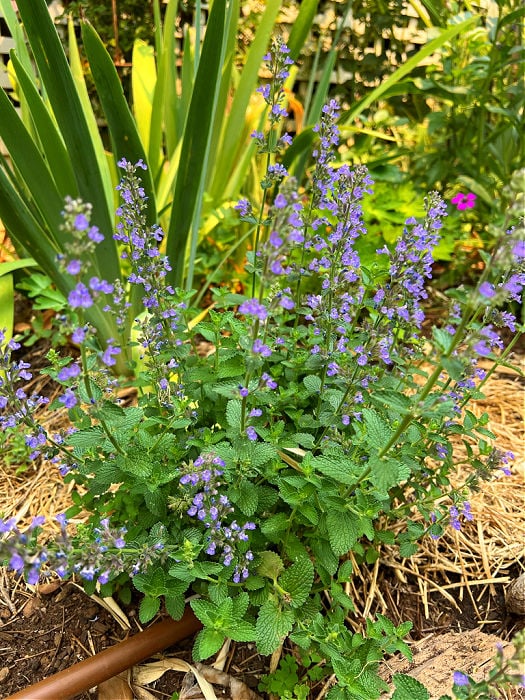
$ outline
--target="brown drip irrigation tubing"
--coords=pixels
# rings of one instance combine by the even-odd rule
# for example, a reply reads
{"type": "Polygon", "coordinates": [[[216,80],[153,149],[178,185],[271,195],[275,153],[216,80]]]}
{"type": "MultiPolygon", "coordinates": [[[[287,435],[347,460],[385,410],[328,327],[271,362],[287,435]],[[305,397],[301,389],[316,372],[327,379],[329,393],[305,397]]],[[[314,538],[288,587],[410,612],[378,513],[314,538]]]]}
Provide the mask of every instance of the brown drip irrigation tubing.
{"type": "Polygon", "coordinates": [[[153,625],[147,629],[95,655],[6,698],[6,700],[66,700],[95,686],[172,645],[196,632],[202,626],[188,606],[181,620],[167,619],[153,625]]]}

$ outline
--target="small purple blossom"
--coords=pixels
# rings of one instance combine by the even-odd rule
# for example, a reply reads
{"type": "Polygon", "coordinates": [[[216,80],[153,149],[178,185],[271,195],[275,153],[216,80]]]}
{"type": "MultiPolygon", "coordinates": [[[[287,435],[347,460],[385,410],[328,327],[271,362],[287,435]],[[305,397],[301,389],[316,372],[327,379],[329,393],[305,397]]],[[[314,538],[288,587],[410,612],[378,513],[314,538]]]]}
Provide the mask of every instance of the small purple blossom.
{"type": "Polygon", "coordinates": [[[475,518],[474,517],[471,511],[471,507],[469,502],[465,501],[463,504],[463,508],[461,512],[466,521],[471,521],[475,518]]]}
{"type": "Polygon", "coordinates": [[[256,317],[258,320],[263,321],[267,318],[268,314],[267,308],[256,299],[252,298],[243,302],[239,307],[239,312],[242,314],[256,317]]]}
{"type": "Polygon", "coordinates": [[[116,363],[115,357],[119,355],[121,351],[121,348],[112,344],[114,341],[109,338],[107,346],[105,350],[101,355],[101,359],[103,363],[107,366],[114,366],[116,363]]]}
{"type": "Polygon", "coordinates": [[[64,382],[75,378],[79,376],[81,372],[81,367],[76,363],[72,364],[64,367],[58,372],[57,377],[60,381],[64,382]]]}
{"type": "Polygon", "coordinates": [[[449,508],[450,524],[455,530],[460,531],[461,529],[461,524],[459,520],[459,512],[456,506],[452,506],[449,508]]]}
{"type": "Polygon", "coordinates": [[[252,215],[252,206],[248,199],[241,199],[234,208],[234,209],[238,211],[241,217],[247,217],[252,215]]]}
{"type": "Polygon", "coordinates": [[[93,242],[97,244],[101,243],[104,239],[104,235],[99,231],[98,227],[94,226],[91,226],[87,234],[88,238],[93,242]]]}
{"type": "Polygon", "coordinates": [[[71,388],[67,388],[64,394],[58,398],[59,402],[63,403],[67,409],[71,409],[78,404],[77,398],[71,388]]]}
{"type": "Polygon", "coordinates": [[[79,344],[83,343],[86,337],[87,331],[88,330],[84,327],[79,327],[75,329],[74,330],[72,334],[72,341],[75,343],[79,344]]]}
{"type": "Polygon", "coordinates": [[[448,448],[444,445],[437,443],[436,446],[436,453],[439,459],[446,459],[448,455],[448,448]]]}
{"type": "Polygon", "coordinates": [[[87,229],[89,225],[89,220],[85,215],[81,213],[76,216],[74,220],[74,224],[75,228],[79,231],[83,231],[87,229]]]}
{"type": "Polygon", "coordinates": [[[252,347],[252,351],[256,354],[260,354],[261,356],[266,358],[271,356],[272,352],[269,346],[265,345],[261,340],[257,338],[254,342],[252,347]]]}
{"type": "Polygon", "coordinates": [[[280,306],[287,310],[291,310],[295,307],[295,303],[291,298],[287,296],[282,296],[279,302],[280,306]]]}
{"type": "Polygon", "coordinates": [[[81,270],[81,261],[77,259],[74,259],[69,262],[66,267],[66,270],[69,274],[74,276],[79,274],[81,270]]]}
{"type": "Polygon", "coordinates": [[[479,293],[483,296],[487,298],[492,298],[495,296],[496,292],[494,286],[490,283],[485,281],[480,285],[479,289],[479,293]]]}
{"type": "Polygon", "coordinates": [[[268,388],[272,390],[276,389],[278,385],[277,384],[268,373],[264,372],[261,376],[261,380],[266,386],[268,388]]]}
{"type": "Polygon", "coordinates": [[[249,440],[254,441],[258,440],[258,436],[256,430],[251,426],[249,426],[246,430],[246,434],[249,440]]]}
{"type": "Polygon", "coordinates": [[[459,671],[455,671],[453,675],[453,681],[454,685],[461,687],[465,687],[470,685],[470,681],[468,677],[465,673],[459,671]]]}
{"type": "Polygon", "coordinates": [[[69,304],[72,309],[81,308],[90,308],[93,304],[93,300],[91,296],[87,287],[83,283],[79,282],[75,287],[69,294],[68,299],[69,304]]]}

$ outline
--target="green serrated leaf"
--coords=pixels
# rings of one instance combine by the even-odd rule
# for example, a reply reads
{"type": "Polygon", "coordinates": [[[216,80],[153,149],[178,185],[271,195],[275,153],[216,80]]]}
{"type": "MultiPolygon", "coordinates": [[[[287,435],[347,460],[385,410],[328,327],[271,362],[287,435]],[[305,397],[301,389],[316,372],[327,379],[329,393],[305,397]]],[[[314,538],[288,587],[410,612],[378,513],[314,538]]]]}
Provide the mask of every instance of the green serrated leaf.
{"type": "Polygon", "coordinates": [[[279,581],[280,586],[287,592],[286,600],[293,608],[300,607],[307,599],[311,589],[314,577],[314,568],[310,558],[303,558],[293,564],[280,576],[279,581]]]}
{"type": "Polygon", "coordinates": [[[165,574],[161,568],[157,568],[155,569],[151,569],[144,573],[136,574],[133,578],[133,584],[139,591],[151,597],[159,597],[167,592],[165,581],[165,574]]]}
{"type": "Polygon", "coordinates": [[[294,617],[292,610],[282,610],[279,606],[276,601],[269,599],[263,603],[259,611],[256,626],[256,642],[259,653],[263,655],[269,655],[276,649],[292,629],[294,617]]]}
{"type": "Polygon", "coordinates": [[[201,599],[194,599],[189,602],[193,611],[200,621],[206,626],[213,626],[217,614],[218,606],[211,602],[201,599]]]}
{"type": "Polygon", "coordinates": [[[309,375],[303,378],[303,383],[308,391],[309,394],[316,394],[320,392],[322,384],[321,378],[316,375],[309,375]]]}
{"type": "Polygon", "coordinates": [[[256,486],[252,481],[244,480],[240,484],[236,489],[232,490],[231,499],[241,510],[246,516],[251,516],[257,511],[258,503],[258,491],[256,486]]]}
{"type": "Polygon", "coordinates": [[[280,556],[276,553],[272,551],[264,551],[260,553],[261,562],[257,569],[257,573],[262,576],[264,576],[273,580],[278,578],[278,577],[284,570],[284,565],[280,556]]]}
{"type": "Polygon", "coordinates": [[[392,700],[429,700],[430,696],[429,692],[421,682],[414,678],[405,674],[395,673],[392,679],[396,688],[392,696],[392,700]]]}
{"type": "Polygon", "coordinates": [[[184,613],[186,605],[185,599],[183,594],[175,596],[164,596],[166,610],[171,617],[175,620],[180,620],[184,613]]]}
{"type": "Polygon", "coordinates": [[[241,642],[246,642],[255,641],[256,637],[256,627],[252,624],[244,620],[236,620],[234,625],[230,626],[225,629],[226,634],[234,641],[241,642]]]}
{"type": "Polygon", "coordinates": [[[261,530],[263,534],[273,541],[288,529],[289,521],[287,515],[281,512],[272,516],[262,523],[261,530]]]}
{"type": "Polygon", "coordinates": [[[346,560],[340,565],[338,573],[337,580],[341,582],[345,582],[350,580],[353,574],[353,565],[350,560],[346,560]]]}
{"type": "Polygon", "coordinates": [[[250,444],[250,453],[249,458],[251,466],[254,468],[260,467],[275,458],[277,451],[275,447],[267,443],[261,443],[253,444],[250,444]]]}
{"type": "Polygon", "coordinates": [[[341,556],[350,551],[357,541],[359,535],[358,524],[355,516],[345,511],[341,512],[333,510],[328,512],[327,517],[327,525],[329,540],[333,551],[337,556],[341,556]]]}
{"type": "Polygon", "coordinates": [[[143,418],[143,412],[141,408],[135,407],[130,407],[122,408],[108,402],[109,403],[104,405],[104,417],[107,423],[111,428],[121,430],[130,430],[139,425],[143,418]],[[106,409],[110,407],[119,408],[118,412],[106,409]]]}
{"type": "Polygon", "coordinates": [[[233,399],[228,401],[226,408],[226,417],[228,424],[233,430],[240,431],[241,425],[242,409],[242,405],[241,400],[233,399]]]}
{"type": "Polygon", "coordinates": [[[159,597],[155,597],[145,596],[142,600],[139,607],[139,618],[141,623],[144,624],[150,621],[158,612],[160,608],[160,604],[161,600],[159,597]]]}
{"type": "Polygon", "coordinates": [[[415,554],[418,550],[418,546],[412,542],[408,541],[400,542],[399,551],[400,555],[404,558],[409,558],[415,554]]]}
{"type": "Polygon", "coordinates": [[[248,609],[249,603],[249,595],[244,591],[239,594],[239,595],[232,599],[233,603],[232,608],[232,616],[235,620],[239,620],[243,618],[248,609]]]}
{"type": "Polygon", "coordinates": [[[332,577],[336,572],[338,567],[339,559],[334,554],[329,542],[324,539],[321,539],[312,541],[312,550],[316,560],[316,563],[322,566],[332,577]]]}
{"type": "Polygon", "coordinates": [[[410,399],[406,396],[395,391],[383,390],[384,391],[379,390],[373,392],[370,397],[371,401],[376,405],[384,407],[401,415],[404,415],[410,411],[411,403],[410,399]]]}
{"type": "Polygon", "coordinates": [[[84,451],[96,446],[100,445],[104,437],[104,433],[101,427],[97,426],[94,426],[89,428],[73,433],[66,438],[66,444],[84,451]]]}
{"type": "Polygon", "coordinates": [[[381,450],[388,442],[392,434],[392,432],[386,421],[381,417],[377,411],[369,408],[364,408],[362,411],[363,420],[366,427],[366,441],[369,446],[377,450],[381,450]]]}
{"type": "Polygon", "coordinates": [[[315,446],[315,439],[313,435],[309,433],[304,433],[300,432],[296,433],[292,436],[298,445],[306,449],[309,449],[315,446]]]}
{"type": "Polygon", "coordinates": [[[117,466],[125,472],[141,478],[145,478],[151,475],[153,467],[153,463],[150,457],[146,454],[136,454],[131,454],[126,456],[122,455],[118,455],[117,460],[117,466]]]}
{"type": "Polygon", "coordinates": [[[218,651],[224,642],[225,638],[225,634],[217,630],[209,629],[205,628],[199,632],[195,640],[193,651],[193,658],[200,661],[206,659],[218,651]]]}
{"type": "MultiPolygon", "coordinates": [[[[396,460],[386,458],[382,459],[372,458],[370,464],[371,469],[370,480],[376,489],[379,495],[387,495],[390,488],[396,485],[401,481],[399,473],[401,464],[396,460]]],[[[408,475],[411,473],[408,469],[408,475]]]]}
{"type": "Polygon", "coordinates": [[[337,456],[321,455],[312,459],[311,464],[314,468],[326,476],[332,478],[338,483],[349,485],[354,484],[359,474],[362,469],[346,458],[337,456]]]}

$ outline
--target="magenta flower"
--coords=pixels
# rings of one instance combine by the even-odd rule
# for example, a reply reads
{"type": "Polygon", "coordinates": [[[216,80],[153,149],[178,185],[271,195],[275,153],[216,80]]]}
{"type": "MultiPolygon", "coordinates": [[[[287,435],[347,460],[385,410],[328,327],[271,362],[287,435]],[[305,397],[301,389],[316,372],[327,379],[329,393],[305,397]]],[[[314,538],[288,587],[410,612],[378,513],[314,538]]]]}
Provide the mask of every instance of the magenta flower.
{"type": "Polygon", "coordinates": [[[473,208],[475,205],[477,197],[474,193],[470,193],[464,194],[460,192],[451,199],[452,204],[456,205],[457,209],[461,211],[469,208],[473,208]]]}

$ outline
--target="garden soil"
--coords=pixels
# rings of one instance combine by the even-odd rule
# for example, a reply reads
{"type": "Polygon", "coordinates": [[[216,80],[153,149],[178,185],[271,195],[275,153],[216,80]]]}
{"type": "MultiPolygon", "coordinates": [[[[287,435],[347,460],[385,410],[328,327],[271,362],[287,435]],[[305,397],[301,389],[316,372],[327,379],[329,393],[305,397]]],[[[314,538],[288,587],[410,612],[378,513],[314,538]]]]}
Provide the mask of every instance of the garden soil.
{"type": "MultiPolygon", "coordinates": [[[[393,657],[384,664],[382,672],[387,682],[398,670],[425,681],[434,699],[449,689],[453,670],[457,669],[479,677],[489,670],[499,641],[510,654],[512,636],[525,625],[525,617],[512,614],[505,605],[505,590],[525,569],[523,557],[525,453],[523,427],[523,377],[513,370],[501,368],[485,387],[486,399],[477,403],[476,411],[488,411],[499,448],[516,453],[512,476],[496,478],[470,499],[475,520],[465,523],[460,533],[452,529],[437,541],[428,541],[411,560],[401,560],[395,549],[384,547],[374,565],[355,564],[355,576],[347,588],[357,607],[347,620],[354,630],[363,631],[367,618],[380,611],[397,624],[407,619],[414,623],[409,639],[415,656],[411,663],[393,657]]],[[[0,698],[5,698],[140,631],[136,601],[122,609],[88,597],[75,582],[53,582],[33,588],[5,570],[0,572],[0,698]]],[[[140,666],[116,680],[80,695],[76,699],[125,700],[168,699],[175,691],[187,700],[205,697],[192,675],[179,670],[181,660],[191,663],[191,638],[150,661],[164,660],[161,667],[140,666]]],[[[39,463],[23,472],[0,456],[0,477],[4,486],[0,494],[0,511],[4,517],[17,516],[22,527],[38,514],[57,515],[70,505],[70,490],[48,466],[39,463]]],[[[214,685],[216,697],[243,700],[265,697],[257,688],[262,675],[278,665],[279,653],[270,658],[259,657],[253,644],[230,644],[213,668],[200,669],[214,685]]],[[[310,700],[323,700],[331,684],[313,685],[310,700]]],[[[31,364],[44,363],[45,347],[31,349],[31,364]]],[[[515,687],[506,691],[508,700],[524,697],[515,687]]],[[[285,646],[279,654],[294,653],[294,648],[285,646]]],[[[37,389],[54,393],[52,384],[37,389]]],[[[49,536],[54,527],[50,521],[49,536]]]]}

